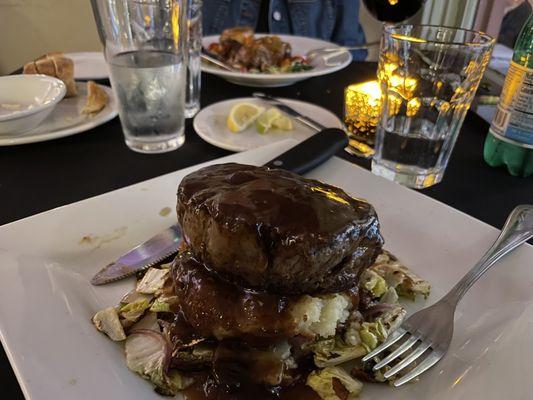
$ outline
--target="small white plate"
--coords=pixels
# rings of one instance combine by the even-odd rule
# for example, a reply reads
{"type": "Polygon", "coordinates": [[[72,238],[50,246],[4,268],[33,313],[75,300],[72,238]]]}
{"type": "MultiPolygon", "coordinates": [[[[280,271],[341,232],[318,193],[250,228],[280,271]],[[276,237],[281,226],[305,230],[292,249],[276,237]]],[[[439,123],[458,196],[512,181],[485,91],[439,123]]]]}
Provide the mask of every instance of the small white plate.
{"type": "Polygon", "coordinates": [[[81,109],[85,106],[87,93],[86,88],[86,84],[77,82],[78,94],[73,97],[65,98],[59,102],[50,115],[36,128],[21,135],[13,136],[4,135],[0,136],[0,146],[5,146],[22,144],[40,142],[63,137],[86,131],[102,124],[114,118],[117,114],[117,104],[111,88],[103,85],[99,85],[108,95],[109,101],[105,108],[95,115],[91,115],[81,114],[81,109]]]}
{"type": "Polygon", "coordinates": [[[74,53],[66,53],[65,56],[72,59],[74,63],[74,78],[82,80],[95,79],[105,79],[109,78],[109,73],[103,52],[76,52],[74,53]]]}
{"type": "MultiPolygon", "coordinates": [[[[340,61],[339,65],[333,66],[317,65],[311,71],[274,74],[258,73],[247,73],[227,71],[207,63],[202,63],[202,71],[210,73],[222,77],[230,82],[240,85],[246,86],[263,87],[280,87],[290,85],[302,80],[331,73],[342,69],[349,65],[352,60],[351,52],[347,51],[335,58],[340,61]]],[[[289,35],[275,35],[291,45],[293,56],[304,56],[309,51],[313,49],[339,47],[338,45],[325,41],[313,38],[289,35]]],[[[219,35],[205,36],[202,41],[203,48],[208,49],[209,45],[219,41],[219,35]]],[[[264,34],[255,34],[256,37],[268,36],[264,34]]]]}
{"type": "MultiPolygon", "coordinates": [[[[195,130],[200,137],[212,145],[231,151],[244,151],[270,144],[290,138],[299,141],[303,141],[315,133],[314,131],[293,119],[294,129],[290,131],[276,130],[269,131],[265,134],[259,134],[256,129],[255,123],[240,133],[232,133],[226,126],[226,119],[233,105],[240,102],[250,102],[267,108],[272,106],[254,97],[227,100],[213,104],[201,110],[196,116],[193,124],[195,130]]],[[[290,99],[280,99],[305,116],[309,116],[326,127],[342,128],[342,123],[332,112],[311,103],[290,99]]]]}

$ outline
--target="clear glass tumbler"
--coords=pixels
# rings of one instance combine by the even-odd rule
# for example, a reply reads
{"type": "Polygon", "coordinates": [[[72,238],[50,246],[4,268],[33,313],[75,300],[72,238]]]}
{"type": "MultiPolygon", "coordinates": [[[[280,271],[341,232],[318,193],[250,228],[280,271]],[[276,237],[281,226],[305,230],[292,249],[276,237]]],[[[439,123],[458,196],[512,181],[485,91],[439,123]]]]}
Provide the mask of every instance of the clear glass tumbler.
{"type": "Polygon", "coordinates": [[[372,163],[372,172],[383,177],[413,188],[425,188],[441,181],[460,129],[490,57],[494,42],[490,36],[479,32],[435,26],[397,25],[386,25],[382,36],[378,72],[382,94],[381,103],[381,115],[377,130],[375,152],[372,163]]]}
{"type": "Polygon", "coordinates": [[[159,153],[175,150],[184,143],[185,77],[185,35],[181,34],[186,24],[186,0],[92,0],[93,9],[99,32],[105,51],[105,57],[109,67],[111,84],[118,101],[119,115],[126,142],[130,149],[144,153],[159,153]]]}
{"type": "Polygon", "coordinates": [[[200,109],[201,72],[201,59],[202,37],[202,0],[188,0],[187,11],[188,42],[187,61],[187,85],[186,94],[185,117],[192,118],[200,109]]]}

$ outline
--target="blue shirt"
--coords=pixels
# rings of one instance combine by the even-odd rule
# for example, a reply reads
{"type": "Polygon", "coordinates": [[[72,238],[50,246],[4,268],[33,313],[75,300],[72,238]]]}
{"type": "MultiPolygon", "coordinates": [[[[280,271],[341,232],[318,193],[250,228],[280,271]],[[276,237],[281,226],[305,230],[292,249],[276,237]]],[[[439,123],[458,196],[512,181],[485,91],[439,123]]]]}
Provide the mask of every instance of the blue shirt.
{"type": "MultiPolygon", "coordinates": [[[[291,34],[301,36],[315,37],[343,45],[355,45],[365,43],[365,36],[359,21],[359,0],[270,0],[268,23],[270,33],[279,34],[291,34]]],[[[203,29],[204,35],[218,34],[227,28],[242,26],[256,27],[260,8],[261,0],[203,0],[203,29]]],[[[355,60],[363,60],[367,54],[366,50],[352,52],[355,60]]]]}

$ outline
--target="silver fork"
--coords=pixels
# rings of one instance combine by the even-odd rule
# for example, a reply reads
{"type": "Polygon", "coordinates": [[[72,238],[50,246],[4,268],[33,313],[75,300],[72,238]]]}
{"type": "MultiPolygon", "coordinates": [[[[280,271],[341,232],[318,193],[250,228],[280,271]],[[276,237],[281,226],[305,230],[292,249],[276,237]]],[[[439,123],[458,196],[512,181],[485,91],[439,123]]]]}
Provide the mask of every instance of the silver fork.
{"type": "Polygon", "coordinates": [[[371,360],[395,343],[399,343],[400,339],[406,339],[396,348],[372,368],[376,371],[388,365],[393,361],[400,361],[390,369],[384,372],[384,377],[388,379],[417,361],[420,361],[414,368],[394,381],[394,386],[399,386],[417,377],[438,362],[447,352],[453,335],[454,325],[454,312],[459,301],[472,285],[502,257],[533,237],[533,205],[519,205],[511,212],[499,236],[492,246],[471,270],[441,299],[433,305],[414,314],[405,321],[400,328],[390,334],[386,342],[379,346],[363,358],[363,362],[371,360]],[[403,354],[407,354],[404,358],[399,358],[403,354]]]}

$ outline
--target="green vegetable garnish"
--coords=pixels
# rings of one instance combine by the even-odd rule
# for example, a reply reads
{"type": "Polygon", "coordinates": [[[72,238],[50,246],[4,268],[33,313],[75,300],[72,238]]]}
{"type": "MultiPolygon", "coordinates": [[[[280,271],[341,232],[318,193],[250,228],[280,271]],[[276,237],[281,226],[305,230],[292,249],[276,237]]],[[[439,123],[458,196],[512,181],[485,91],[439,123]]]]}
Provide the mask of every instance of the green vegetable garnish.
{"type": "Polygon", "coordinates": [[[343,392],[343,400],[353,400],[358,398],[358,396],[362,389],[362,383],[355,379],[344,370],[338,367],[328,367],[321,370],[313,371],[308,377],[306,383],[309,386],[324,400],[341,400],[340,394],[338,393],[339,389],[343,392]],[[338,388],[339,383],[342,387],[338,388]]]}
{"type": "Polygon", "coordinates": [[[351,346],[347,344],[339,337],[335,337],[330,339],[321,340],[314,344],[312,348],[314,355],[314,363],[319,367],[325,367],[338,365],[348,361],[356,359],[365,355],[367,352],[366,348],[362,345],[351,346]]]}

